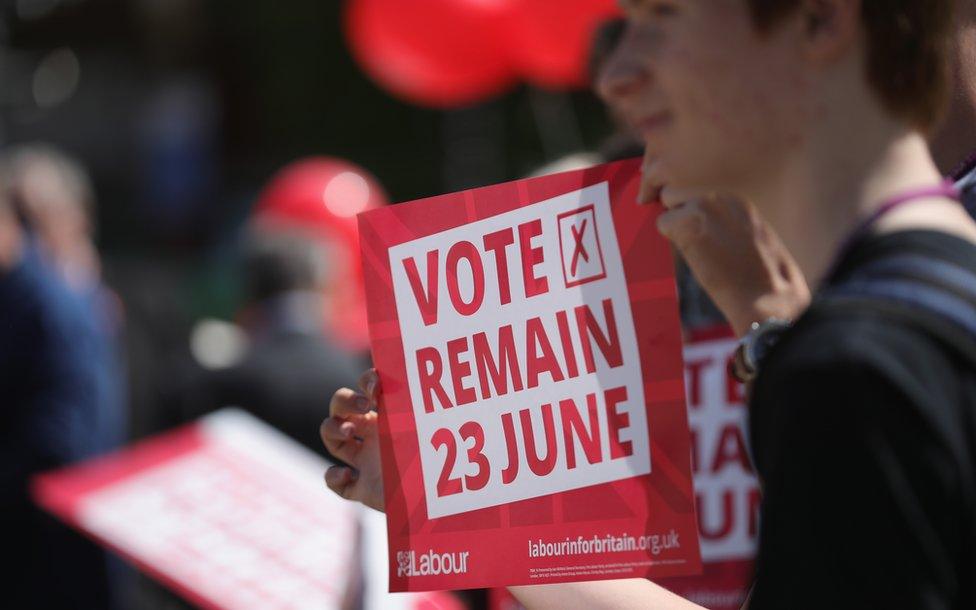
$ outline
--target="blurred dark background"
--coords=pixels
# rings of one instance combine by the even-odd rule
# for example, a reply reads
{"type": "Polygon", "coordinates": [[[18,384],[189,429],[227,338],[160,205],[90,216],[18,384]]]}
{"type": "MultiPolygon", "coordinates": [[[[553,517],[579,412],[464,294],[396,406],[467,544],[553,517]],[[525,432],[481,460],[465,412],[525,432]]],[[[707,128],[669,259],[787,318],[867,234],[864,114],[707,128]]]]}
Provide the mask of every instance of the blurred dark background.
{"type": "Polygon", "coordinates": [[[396,202],[521,176],[547,160],[595,145],[607,130],[598,102],[588,93],[563,94],[518,88],[501,98],[476,107],[447,111],[425,110],[396,101],[373,85],[352,61],[343,38],[340,1],[291,0],[281,3],[252,0],[6,0],[3,15],[3,62],[2,137],[4,143],[38,139],[56,143],[88,163],[99,193],[101,242],[106,254],[169,251],[185,253],[219,240],[221,233],[247,212],[250,197],[271,173],[289,160],[314,153],[344,157],[374,172],[396,202]],[[548,134],[547,120],[561,125],[557,132],[548,134]],[[562,121],[568,112],[576,125],[562,121]]]}
{"type": "Polygon", "coordinates": [[[307,155],[327,155],[351,160],[376,176],[394,203],[516,178],[566,154],[596,148],[610,130],[599,102],[586,90],[555,92],[519,84],[493,100],[462,108],[432,111],[398,101],[373,84],[352,59],[343,35],[342,2],[317,0],[4,0],[0,33],[0,145],[44,141],[60,147],[88,167],[97,193],[97,243],[103,260],[104,278],[124,302],[131,381],[132,431],[136,437],[163,426],[166,415],[157,403],[180,359],[189,357],[189,338],[194,322],[203,318],[232,319],[242,300],[237,238],[263,184],[284,164],[307,155]]]}
{"type": "MultiPolygon", "coordinates": [[[[588,88],[587,74],[612,48],[620,22],[590,51],[593,34],[617,8],[612,0],[354,0],[374,11],[407,11],[386,20],[383,36],[418,45],[416,56],[390,46],[372,55],[371,75],[437,51],[461,90],[489,74],[494,53],[465,40],[469,33],[429,22],[448,6],[458,23],[481,31],[481,43],[524,50],[520,73],[502,73],[490,90],[426,108],[397,97],[366,75],[371,38],[360,38],[356,61],[346,31],[348,0],[0,0],[0,399],[4,400],[2,504],[14,555],[23,559],[12,604],[50,608],[185,608],[173,595],[110,558],[31,504],[29,485],[34,474],[86,460],[230,404],[246,409],[315,451],[324,452],[316,432],[335,387],[350,385],[369,362],[353,214],[366,207],[406,201],[638,153],[615,130],[603,107],[588,88]],[[502,14],[502,9],[521,15],[522,22],[483,23],[482,14],[502,14]],[[78,582],[48,586],[64,573],[78,582]],[[60,333],[41,332],[57,323],[60,333]]],[[[484,607],[484,599],[472,592],[470,607],[484,607]]]]}

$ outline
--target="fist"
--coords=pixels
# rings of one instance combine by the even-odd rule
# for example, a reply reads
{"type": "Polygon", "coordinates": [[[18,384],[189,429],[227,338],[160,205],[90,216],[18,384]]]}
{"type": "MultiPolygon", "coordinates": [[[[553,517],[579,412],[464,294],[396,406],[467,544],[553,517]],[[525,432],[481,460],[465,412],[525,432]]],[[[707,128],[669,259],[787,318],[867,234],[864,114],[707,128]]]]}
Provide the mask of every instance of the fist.
{"type": "Polygon", "coordinates": [[[353,500],[380,511],[384,511],[384,496],[377,424],[377,406],[380,393],[379,380],[374,368],[363,374],[359,381],[359,392],[346,388],[338,390],[331,399],[329,417],[324,420],[320,428],[320,435],[325,446],[332,454],[345,462],[348,466],[333,466],[326,471],[325,480],[329,488],[346,499],[353,500]]]}
{"type": "Polygon", "coordinates": [[[667,210],[658,218],[658,228],[685,260],[696,278],[725,316],[739,337],[749,331],[751,324],[771,317],[794,319],[805,309],[811,299],[809,289],[797,264],[773,230],[750,204],[732,197],[713,194],[701,195],[681,194],[665,188],[658,193],[667,210]]]}

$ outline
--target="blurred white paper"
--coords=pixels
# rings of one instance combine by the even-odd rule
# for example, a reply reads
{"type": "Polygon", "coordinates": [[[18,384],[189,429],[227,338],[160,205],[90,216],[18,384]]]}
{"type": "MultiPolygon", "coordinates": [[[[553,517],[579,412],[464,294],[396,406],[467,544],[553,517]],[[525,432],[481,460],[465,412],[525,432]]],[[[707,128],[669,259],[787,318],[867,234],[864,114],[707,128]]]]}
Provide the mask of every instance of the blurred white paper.
{"type": "Polygon", "coordinates": [[[322,479],[327,462],[243,411],[227,409],[205,417],[197,423],[154,438],[98,460],[42,476],[34,487],[40,504],[129,559],[199,607],[225,610],[306,609],[325,610],[342,607],[351,576],[358,567],[355,554],[359,508],[327,491],[322,479]]]}
{"type": "Polygon", "coordinates": [[[373,610],[461,610],[458,599],[446,594],[388,594],[386,523],[383,515],[340,498],[325,487],[323,476],[329,462],[257,419],[238,409],[225,409],[171,432],[164,433],[107,456],[37,477],[34,496],[40,505],[123,556],[197,606],[210,610],[328,610],[352,607],[373,610]]]}

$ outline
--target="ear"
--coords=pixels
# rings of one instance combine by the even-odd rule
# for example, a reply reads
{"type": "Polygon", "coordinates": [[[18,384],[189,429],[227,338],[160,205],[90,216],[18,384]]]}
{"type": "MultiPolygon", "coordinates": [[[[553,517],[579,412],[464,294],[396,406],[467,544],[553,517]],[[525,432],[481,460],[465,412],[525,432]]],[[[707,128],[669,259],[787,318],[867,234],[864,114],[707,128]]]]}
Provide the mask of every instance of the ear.
{"type": "Polygon", "coordinates": [[[799,17],[803,20],[804,42],[808,57],[816,61],[827,62],[834,61],[845,55],[858,44],[862,33],[861,0],[803,0],[799,17]]]}

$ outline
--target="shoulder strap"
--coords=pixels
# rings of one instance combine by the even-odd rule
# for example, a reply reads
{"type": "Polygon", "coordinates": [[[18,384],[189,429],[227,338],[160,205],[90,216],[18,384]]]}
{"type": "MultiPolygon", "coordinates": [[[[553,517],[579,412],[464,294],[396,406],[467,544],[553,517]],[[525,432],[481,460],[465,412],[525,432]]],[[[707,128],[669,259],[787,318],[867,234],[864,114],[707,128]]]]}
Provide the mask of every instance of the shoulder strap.
{"type": "Polygon", "coordinates": [[[852,308],[856,306],[910,319],[920,324],[935,335],[959,349],[976,364],[976,272],[944,260],[922,255],[908,254],[880,259],[866,265],[847,281],[826,290],[817,300],[817,306],[852,308]]]}
{"type": "Polygon", "coordinates": [[[956,179],[956,186],[960,193],[961,197],[961,201],[964,207],[970,215],[976,218],[976,154],[972,154],[960,167],[958,171],[953,174],[956,179]]]}

